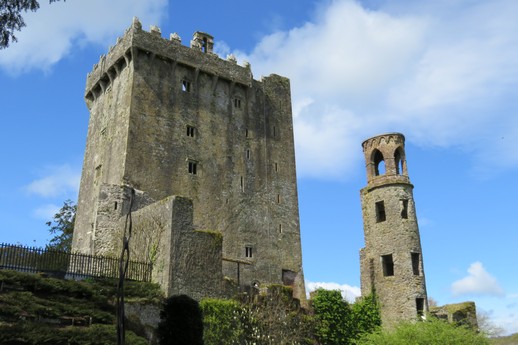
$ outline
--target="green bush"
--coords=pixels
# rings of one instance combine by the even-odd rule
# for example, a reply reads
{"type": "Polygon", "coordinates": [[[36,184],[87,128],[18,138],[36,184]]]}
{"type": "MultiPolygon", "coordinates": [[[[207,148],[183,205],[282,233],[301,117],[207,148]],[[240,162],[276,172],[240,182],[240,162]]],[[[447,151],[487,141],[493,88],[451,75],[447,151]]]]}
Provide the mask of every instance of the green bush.
{"type": "Polygon", "coordinates": [[[314,311],[315,323],[314,332],[319,342],[326,345],[342,344],[350,344],[361,335],[371,333],[377,330],[381,324],[380,310],[376,295],[372,294],[359,299],[355,304],[350,304],[342,298],[341,292],[337,290],[331,291],[329,290],[319,289],[313,294],[312,304],[314,311]]]}
{"type": "Polygon", "coordinates": [[[373,293],[369,295],[361,298],[351,305],[352,311],[352,322],[354,326],[352,329],[354,333],[353,337],[356,338],[361,335],[365,333],[371,333],[377,330],[381,325],[381,320],[380,307],[376,295],[373,293]]]}
{"type": "Polygon", "coordinates": [[[430,316],[428,320],[423,322],[409,323],[403,323],[396,327],[395,331],[380,331],[370,334],[366,334],[357,341],[355,345],[446,345],[486,345],[490,344],[487,338],[480,334],[466,327],[453,325],[430,316]]]}
{"type": "Polygon", "coordinates": [[[327,345],[349,344],[353,334],[351,320],[351,309],[348,303],[343,299],[340,291],[336,290],[330,290],[318,289],[314,294],[312,301],[312,305],[314,310],[316,322],[315,331],[315,335],[320,342],[327,345]]]}
{"type": "MultiPolygon", "coordinates": [[[[13,325],[0,325],[0,344],[21,345],[112,345],[117,343],[116,330],[114,325],[93,325],[89,327],[72,327],[58,328],[50,327],[46,324],[27,322],[19,322],[13,325]]],[[[126,345],[145,345],[149,343],[143,338],[137,336],[132,332],[126,331],[126,345]]]]}
{"type": "Polygon", "coordinates": [[[161,320],[158,326],[157,332],[160,345],[203,345],[203,327],[202,314],[198,302],[186,295],[176,295],[165,300],[160,315],[161,320]]]}
{"type": "Polygon", "coordinates": [[[243,310],[239,302],[232,300],[227,300],[207,298],[202,300],[200,304],[203,316],[204,330],[204,338],[205,345],[220,344],[240,344],[244,342],[245,330],[245,326],[242,321],[243,310]]]}

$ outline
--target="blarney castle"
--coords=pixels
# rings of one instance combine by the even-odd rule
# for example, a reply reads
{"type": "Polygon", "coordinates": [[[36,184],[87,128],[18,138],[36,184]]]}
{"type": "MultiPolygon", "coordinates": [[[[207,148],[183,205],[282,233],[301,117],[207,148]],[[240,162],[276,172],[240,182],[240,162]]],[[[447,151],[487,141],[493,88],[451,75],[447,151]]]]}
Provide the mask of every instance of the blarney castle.
{"type": "Polygon", "coordinates": [[[227,295],[233,286],[260,288],[272,284],[283,284],[293,287],[294,297],[305,301],[296,177],[290,87],[289,79],[274,74],[255,81],[249,64],[239,65],[233,56],[221,60],[213,51],[213,37],[206,33],[196,32],[188,48],[175,33],[165,40],[156,26],[149,32],[142,30],[140,22],[136,18],[132,25],[88,75],[85,96],[90,116],[72,250],[85,253],[119,256],[125,216],[128,212],[131,188],[137,190],[132,210],[134,225],[130,247],[132,259],[151,261],[153,265],[153,280],[159,283],[167,295],[186,294],[196,298],[227,295]]]}
{"type": "MultiPolygon", "coordinates": [[[[238,289],[260,289],[271,284],[292,286],[294,298],[305,301],[295,163],[290,84],[287,78],[272,74],[255,81],[249,63],[239,65],[233,55],[221,60],[213,51],[213,36],[197,31],[187,48],[176,33],[165,40],[156,26],[145,32],[136,18],[133,24],[99,61],[87,77],[85,96],[90,116],[72,249],[77,252],[115,256],[120,255],[125,217],[129,210],[132,190],[136,190],[132,210],[134,226],[130,247],[131,259],[153,262],[153,280],[161,285],[166,295],[187,294],[194,298],[231,296],[238,289]]],[[[381,303],[383,323],[389,326],[401,320],[411,320],[428,310],[423,260],[411,185],[407,173],[403,136],[397,132],[368,139],[363,144],[366,162],[368,185],[361,191],[366,246],[361,251],[361,282],[363,295],[375,290],[381,303]]]]}

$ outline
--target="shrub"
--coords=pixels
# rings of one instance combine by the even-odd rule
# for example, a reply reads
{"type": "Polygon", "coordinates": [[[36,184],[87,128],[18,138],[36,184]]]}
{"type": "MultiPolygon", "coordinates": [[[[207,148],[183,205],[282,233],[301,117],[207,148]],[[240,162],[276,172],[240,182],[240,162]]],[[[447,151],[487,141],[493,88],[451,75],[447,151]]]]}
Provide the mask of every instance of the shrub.
{"type": "Polygon", "coordinates": [[[380,331],[370,334],[366,334],[355,343],[358,345],[413,345],[417,344],[422,345],[488,345],[489,341],[483,335],[463,326],[458,326],[450,324],[445,321],[430,317],[428,321],[412,323],[403,323],[396,327],[394,331],[380,331]]]}
{"type": "Polygon", "coordinates": [[[349,344],[353,334],[351,322],[351,309],[348,303],[343,299],[340,291],[336,290],[332,290],[317,289],[312,300],[312,305],[314,310],[316,322],[315,329],[315,334],[318,340],[323,344],[329,345],[340,344],[349,344]]]}
{"type": "MultiPolygon", "coordinates": [[[[104,325],[96,324],[89,327],[72,327],[58,328],[50,327],[45,324],[20,321],[14,325],[0,324],[0,344],[23,345],[40,345],[44,344],[53,345],[112,345],[117,343],[115,325],[104,325]]],[[[145,345],[149,343],[143,338],[137,336],[132,332],[126,331],[126,345],[145,345]]]]}
{"type": "Polygon", "coordinates": [[[355,302],[352,306],[352,324],[355,326],[351,328],[354,333],[354,339],[366,333],[371,333],[377,330],[381,325],[381,320],[380,307],[376,296],[373,292],[369,295],[361,298],[355,302]]]}
{"type": "Polygon", "coordinates": [[[160,315],[161,320],[158,326],[157,332],[159,341],[161,345],[166,345],[170,344],[179,345],[203,345],[203,329],[202,314],[198,302],[191,298],[185,295],[177,295],[166,299],[161,310],[160,315]]]}
{"type": "Polygon", "coordinates": [[[242,344],[245,335],[244,326],[241,319],[243,314],[242,308],[238,302],[234,300],[227,300],[207,298],[202,300],[200,304],[203,316],[204,330],[204,334],[203,338],[206,345],[217,344],[242,344]]]}

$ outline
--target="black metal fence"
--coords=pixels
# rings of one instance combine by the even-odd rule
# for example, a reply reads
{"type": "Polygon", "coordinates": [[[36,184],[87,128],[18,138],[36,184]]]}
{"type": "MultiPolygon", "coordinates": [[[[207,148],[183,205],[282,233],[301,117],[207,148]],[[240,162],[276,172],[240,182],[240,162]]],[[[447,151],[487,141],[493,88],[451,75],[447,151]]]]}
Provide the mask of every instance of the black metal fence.
{"type": "MultiPolygon", "coordinates": [[[[0,269],[8,269],[23,272],[36,273],[40,272],[48,274],[54,277],[69,279],[82,279],[92,277],[119,278],[119,259],[110,257],[98,256],[75,253],[70,253],[51,249],[20,246],[0,243],[0,269]]],[[[151,280],[152,264],[143,262],[130,261],[129,264],[126,278],[132,280],[149,282],[151,280]]]]}

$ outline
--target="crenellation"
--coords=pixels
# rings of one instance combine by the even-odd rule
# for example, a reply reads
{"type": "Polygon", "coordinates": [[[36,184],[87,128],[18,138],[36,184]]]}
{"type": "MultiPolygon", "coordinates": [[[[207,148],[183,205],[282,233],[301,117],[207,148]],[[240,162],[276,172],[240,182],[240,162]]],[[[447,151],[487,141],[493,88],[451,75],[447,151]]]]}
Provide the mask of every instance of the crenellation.
{"type": "Polygon", "coordinates": [[[233,54],[229,54],[226,59],[231,62],[237,64],[237,60],[235,56],[233,54]]]}
{"type": "Polygon", "coordinates": [[[219,58],[216,54],[212,53],[213,39],[209,34],[199,32],[195,33],[194,49],[179,45],[179,36],[167,40],[161,37],[160,29],[156,27],[152,28],[151,32],[145,32],[139,27],[134,25],[134,30],[129,31],[121,38],[117,40],[117,44],[111,48],[108,54],[101,56],[100,61],[94,66],[93,71],[88,74],[85,98],[102,78],[107,69],[111,68],[123,56],[126,60],[127,66],[131,60],[132,51],[129,47],[142,51],[155,54],[158,57],[166,61],[173,61],[188,66],[203,66],[202,70],[206,73],[211,74],[217,74],[219,77],[240,83],[249,87],[252,79],[251,67],[248,62],[242,66],[237,65],[237,59],[232,55],[225,60],[219,58]],[[204,37],[209,37],[207,44],[209,54],[192,54],[197,51],[201,50],[203,38],[200,38],[201,34],[204,37]]]}
{"type": "Polygon", "coordinates": [[[139,17],[134,16],[132,22],[132,24],[131,29],[135,29],[140,30],[142,29],[142,25],[139,19],[137,18],[139,17]]]}
{"type": "Polygon", "coordinates": [[[170,34],[170,41],[174,43],[181,43],[181,38],[178,34],[178,33],[175,32],[170,34]]]}
{"type": "Polygon", "coordinates": [[[150,33],[155,35],[161,37],[161,30],[158,26],[154,25],[151,25],[150,28],[150,33]]]}

